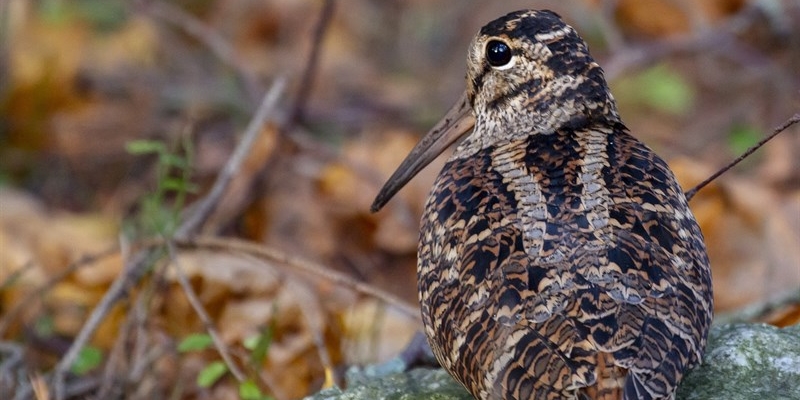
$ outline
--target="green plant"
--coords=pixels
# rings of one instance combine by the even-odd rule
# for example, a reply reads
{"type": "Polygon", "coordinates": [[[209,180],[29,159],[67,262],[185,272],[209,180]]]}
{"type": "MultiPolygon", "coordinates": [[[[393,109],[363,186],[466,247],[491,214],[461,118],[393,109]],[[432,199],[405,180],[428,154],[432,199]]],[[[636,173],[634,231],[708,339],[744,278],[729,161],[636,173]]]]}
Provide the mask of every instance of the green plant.
{"type": "Polygon", "coordinates": [[[153,155],[157,157],[157,186],[154,191],[145,195],[140,201],[140,207],[137,228],[141,230],[140,234],[146,235],[155,233],[163,237],[170,237],[175,231],[180,223],[181,211],[185,203],[187,194],[195,192],[197,189],[195,185],[191,183],[192,145],[190,140],[182,141],[180,152],[171,152],[163,142],[150,140],[138,140],[127,143],[126,150],[132,155],[153,155]]]}
{"type": "MultiPolygon", "coordinates": [[[[256,335],[245,340],[244,347],[249,350],[249,361],[250,367],[247,379],[239,383],[239,397],[243,400],[272,400],[272,396],[264,395],[255,380],[261,365],[266,358],[274,333],[274,320],[269,325],[256,335]]],[[[215,384],[230,371],[228,367],[222,360],[215,360],[204,367],[198,374],[196,381],[199,387],[208,388],[215,384]]],[[[207,333],[196,333],[185,337],[178,345],[178,351],[184,353],[202,351],[213,347],[213,338],[207,333]]]]}
{"type": "Polygon", "coordinates": [[[91,371],[100,365],[103,360],[103,353],[99,348],[92,346],[84,346],[81,350],[71,368],[72,372],[77,375],[83,375],[91,371]]]}
{"type": "Polygon", "coordinates": [[[761,138],[761,132],[752,126],[745,124],[736,124],[730,128],[728,136],[728,146],[732,153],[737,155],[743,153],[758,142],[761,138]]]}

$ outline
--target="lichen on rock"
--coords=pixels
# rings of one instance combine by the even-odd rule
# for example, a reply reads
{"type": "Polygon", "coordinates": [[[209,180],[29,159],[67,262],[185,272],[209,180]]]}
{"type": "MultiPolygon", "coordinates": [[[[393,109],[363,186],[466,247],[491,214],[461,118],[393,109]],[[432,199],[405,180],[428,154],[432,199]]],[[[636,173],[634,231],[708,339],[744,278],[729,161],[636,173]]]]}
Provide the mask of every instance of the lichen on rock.
{"type": "MultiPolygon", "coordinates": [[[[678,389],[677,400],[800,400],[800,324],[782,329],[764,324],[751,324],[739,323],[712,327],[703,364],[688,373],[678,389]]],[[[337,388],[327,389],[305,400],[352,400],[375,399],[410,400],[469,400],[473,398],[442,369],[429,369],[417,368],[403,373],[398,363],[390,363],[378,368],[373,366],[351,371],[349,379],[350,387],[343,391],[337,388]]]]}

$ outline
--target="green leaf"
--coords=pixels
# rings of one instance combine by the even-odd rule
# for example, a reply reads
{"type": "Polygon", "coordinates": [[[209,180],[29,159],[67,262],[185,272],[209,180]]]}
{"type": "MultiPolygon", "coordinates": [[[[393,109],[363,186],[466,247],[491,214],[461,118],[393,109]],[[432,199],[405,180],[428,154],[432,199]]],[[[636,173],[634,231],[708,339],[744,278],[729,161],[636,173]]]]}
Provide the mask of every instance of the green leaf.
{"type": "Polygon", "coordinates": [[[125,147],[127,152],[134,155],[160,154],[166,152],[166,147],[164,143],[160,141],[148,140],[135,140],[133,141],[127,142],[125,147]]]}
{"type": "Polygon", "coordinates": [[[96,347],[86,346],[79,353],[77,358],[70,369],[75,375],[83,375],[89,372],[98,366],[99,366],[102,361],[103,357],[102,351],[96,347]]]}
{"type": "Polygon", "coordinates": [[[71,7],[76,16],[89,23],[95,28],[103,32],[109,32],[122,26],[125,22],[130,14],[126,12],[125,2],[117,0],[81,0],[71,2],[71,7]]]}
{"type": "Polygon", "coordinates": [[[66,10],[65,11],[66,6],[61,3],[64,3],[56,0],[45,0],[40,2],[39,3],[39,12],[42,17],[46,22],[55,23],[62,23],[66,21],[68,16],[66,10]]]}
{"type": "Polygon", "coordinates": [[[260,333],[257,336],[246,338],[243,344],[246,349],[250,350],[250,363],[256,368],[263,363],[264,359],[265,359],[274,336],[274,333],[276,329],[276,322],[274,315],[277,315],[277,304],[273,304],[273,318],[271,318],[269,325],[261,329],[260,333]]]}
{"type": "Polygon", "coordinates": [[[211,387],[222,377],[229,371],[227,365],[220,361],[216,361],[211,363],[200,371],[197,378],[197,383],[200,387],[207,388],[211,387]]]}
{"type": "Polygon", "coordinates": [[[189,182],[182,178],[165,178],[160,184],[162,190],[169,191],[189,193],[193,193],[198,191],[199,187],[189,182]]]}
{"type": "Polygon", "coordinates": [[[195,334],[192,334],[183,339],[179,344],[177,348],[178,351],[183,353],[187,352],[204,350],[208,348],[213,344],[213,340],[210,335],[203,333],[199,333],[195,334]]]}
{"type": "Polygon", "coordinates": [[[758,142],[761,138],[761,133],[753,127],[748,125],[739,124],[731,128],[728,137],[728,145],[732,152],[737,155],[743,153],[758,142]]]}
{"type": "Polygon", "coordinates": [[[683,114],[689,110],[694,105],[694,90],[683,76],[669,69],[665,66],[661,65],[650,69],[641,74],[637,80],[639,81],[638,87],[641,92],[643,100],[649,105],[658,110],[677,115],[683,114]]]}
{"type": "Polygon", "coordinates": [[[262,400],[265,396],[261,392],[260,388],[251,380],[243,381],[239,386],[239,395],[240,399],[245,400],[262,400]]]}
{"type": "Polygon", "coordinates": [[[184,191],[188,189],[187,184],[183,179],[177,178],[165,178],[161,183],[161,188],[165,190],[178,191],[184,191]]]}
{"type": "Polygon", "coordinates": [[[53,317],[50,315],[43,315],[35,320],[34,326],[34,330],[38,336],[43,338],[47,338],[53,335],[55,331],[55,325],[53,317]]]}
{"type": "Polygon", "coordinates": [[[258,337],[254,347],[251,349],[250,360],[253,365],[258,365],[262,364],[265,358],[271,344],[273,337],[273,330],[267,327],[258,337]]]}
{"type": "Polygon", "coordinates": [[[695,89],[686,78],[666,65],[659,65],[636,74],[623,76],[611,83],[613,87],[613,92],[619,103],[621,108],[631,108],[643,106],[647,109],[652,109],[662,112],[675,115],[681,115],[691,110],[695,101],[695,89]]]}
{"type": "Polygon", "coordinates": [[[178,155],[174,154],[170,154],[165,152],[161,154],[160,158],[160,162],[165,165],[181,169],[185,169],[189,167],[188,162],[185,157],[178,155]]]}

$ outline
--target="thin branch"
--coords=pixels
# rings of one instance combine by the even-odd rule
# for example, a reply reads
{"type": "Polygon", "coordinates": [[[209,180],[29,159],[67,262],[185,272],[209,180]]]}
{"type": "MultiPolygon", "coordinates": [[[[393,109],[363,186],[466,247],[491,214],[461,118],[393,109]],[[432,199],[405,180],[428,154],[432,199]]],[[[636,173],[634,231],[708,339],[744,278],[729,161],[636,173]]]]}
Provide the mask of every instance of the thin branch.
{"type": "Polygon", "coordinates": [[[189,214],[185,216],[183,223],[176,231],[175,237],[184,237],[202,226],[216,208],[230,183],[241,167],[246,156],[250,151],[264,124],[273,113],[278,101],[286,86],[286,81],[285,77],[278,77],[264,97],[256,113],[245,130],[239,143],[217,178],[208,194],[197,203],[191,206],[189,214]]]}
{"type": "Polygon", "coordinates": [[[0,338],[4,335],[9,326],[22,310],[29,309],[34,299],[41,296],[78,269],[91,265],[105,258],[113,255],[119,253],[119,245],[114,245],[107,249],[95,254],[82,257],[54,276],[53,276],[44,284],[35,290],[28,293],[19,301],[14,304],[0,319],[0,338]]]}
{"type": "Polygon", "coordinates": [[[301,273],[326,280],[382,301],[406,315],[419,320],[420,316],[418,307],[411,305],[392,294],[369,284],[353,280],[351,277],[329,269],[323,266],[301,258],[293,256],[274,248],[267,247],[262,244],[229,238],[219,238],[202,236],[184,240],[176,240],[175,244],[184,247],[218,249],[233,252],[240,252],[288,266],[301,273]]]}
{"type": "Polygon", "coordinates": [[[218,352],[230,371],[239,383],[247,379],[246,375],[241,371],[232,358],[228,347],[220,337],[218,332],[211,318],[205,309],[202,303],[191,286],[177,258],[174,243],[168,240],[167,245],[171,262],[176,274],[178,281],[194,310],[200,319],[213,342],[218,352]]]}
{"type": "MultiPolygon", "coordinates": [[[[418,307],[410,304],[392,294],[370,284],[353,280],[351,277],[300,257],[292,256],[280,250],[255,242],[234,238],[223,238],[208,236],[195,236],[190,238],[177,238],[173,239],[174,244],[181,248],[195,248],[215,250],[221,250],[233,253],[243,253],[253,257],[269,260],[276,264],[292,268],[290,272],[299,272],[312,277],[335,283],[361,294],[378,299],[397,309],[402,313],[419,320],[420,318],[418,307]]],[[[134,248],[142,250],[152,248],[158,248],[166,245],[168,240],[158,238],[142,240],[134,243],[134,248]]]]}
{"type": "Polygon", "coordinates": [[[323,368],[327,371],[334,372],[334,366],[327,348],[325,344],[324,332],[322,307],[319,296],[312,296],[312,289],[308,285],[297,282],[293,285],[300,291],[306,292],[304,297],[314,300],[308,302],[307,306],[303,308],[301,312],[311,332],[312,338],[323,368]]]}
{"type": "Polygon", "coordinates": [[[236,71],[242,80],[242,85],[250,100],[251,104],[256,101],[260,87],[256,76],[243,60],[239,58],[233,46],[229,44],[227,40],[216,31],[192,15],[173,5],[162,1],[147,2],[144,8],[145,12],[159,19],[176,26],[205,45],[213,54],[225,64],[236,71]]]}
{"type": "Polygon", "coordinates": [[[774,297],[763,302],[752,304],[738,310],[716,316],[714,317],[714,325],[728,324],[742,322],[753,322],[764,317],[771,312],[791,304],[800,304],[800,288],[796,288],[785,292],[781,293],[774,297]]]}
{"type": "Polygon", "coordinates": [[[323,40],[332,19],[335,7],[335,0],[325,0],[318,20],[315,26],[312,38],[312,44],[304,70],[301,79],[300,84],[296,98],[285,127],[283,131],[288,131],[291,126],[298,122],[303,120],[308,97],[311,91],[318,66],[321,49],[323,40]]]}
{"type": "Polygon", "coordinates": [[[639,46],[629,46],[614,53],[604,63],[604,74],[607,80],[611,81],[634,68],[643,68],[662,60],[671,54],[682,53],[692,53],[704,50],[709,51],[722,51],[734,46],[736,34],[744,30],[760,13],[759,5],[751,5],[744,8],[738,13],[717,27],[655,41],[639,46]]]}
{"type": "MultiPolygon", "coordinates": [[[[59,400],[65,399],[65,377],[80,352],[116,303],[121,299],[128,288],[138,283],[154,260],[160,256],[158,248],[135,253],[126,267],[109,288],[99,303],[94,309],[66,353],[57,364],[53,372],[54,399],[59,400]]],[[[183,221],[176,231],[175,237],[185,237],[202,225],[216,206],[233,177],[237,172],[266,120],[270,117],[285,86],[285,78],[277,78],[266,95],[243,135],[242,139],[215,182],[210,192],[198,202],[196,207],[185,216],[183,221]]]]}
{"type": "Polygon", "coordinates": [[[17,373],[20,369],[20,365],[23,363],[24,351],[22,345],[16,343],[0,341],[0,385],[13,385],[13,383],[18,381],[17,377],[17,373]]]}
{"type": "MultiPolygon", "coordinates": [[[[118,372],[121,368],[125,368],[124,363],[130,360],[126,352],[129,336],[135,322],[136,315],[135,312],[129,312],[120,330],[116,335],[114,343],[108,353],[104,368],[101,374],[101,384],[96,393],[96,398],[100,399],[116,397],[112,393],[118,393],[122,390],[116,377],[118,372]]],[[[137,303],[141,302],[142,296],[137,297],[137,303]]]]}
{"type": "Polygon", "coordinates": [[[30,260],[29,260],[20,268],[14,271],[7,276],[0,284],[0,290],[3,290],[11,286],[19,280],[22,276],[33,268],[35,264],[30,260]]]}
{"type": "Polygon", "coordinates": [[[156,350],[157,347],[152,345],[153,341],[149,337],[146,330],[148,311],[151,302],[156,295],[157,287],[159,287],[169,265],[159,265],[154,274],[155,279],[151,280],[149,284],[144,288],[130,311],[131,330],[135,331],[133,345],[129,355],[130,361],[130,366],[127,376],[127,382],[137,382],[141,381],[143,376],[146,372],[148,367],[153,365],[152,357],[148,357],[149,353],[156,350]]]}
{"type": "Polygon", "coordinates": [[[742,161],[769,141],[792,125],[800,121],[800,112],[789,119],[780,126],[774,129],[770,135],[760,141],[730,163],[716,172],[706,179],[691,189],[685,192],[685,194],[687,201],[691,200],[696,194],[700,190],[724,173],[742,161]]]}
{"type": "Polygon", "coordinates": [[[122,272],[114,281],[90,315],[75,338],[70,347],[55,367],[53,373],[53,383],[54,399],[63,400],[66,395],[65,380],[66,374],[74,363],[80,352],[93,335],[96,330],[117,302],[124,297],[125,292],[139,281],[146,271],[157,251],[152,250],[145,252],[139,252],[133,255],[122,272]]]}

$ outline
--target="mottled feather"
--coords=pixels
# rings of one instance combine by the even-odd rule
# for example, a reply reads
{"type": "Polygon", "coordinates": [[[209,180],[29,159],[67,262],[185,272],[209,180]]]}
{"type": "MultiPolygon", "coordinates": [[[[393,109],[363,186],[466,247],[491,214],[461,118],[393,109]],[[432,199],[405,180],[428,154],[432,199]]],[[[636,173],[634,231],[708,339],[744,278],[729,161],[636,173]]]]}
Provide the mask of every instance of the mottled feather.
{"type": "Polygon", "coordinates": [[[519,11],[500,18],[483,27],[471,45],[468,59],[467,94],[476,118],[474,131],[462,141],[442,170],[425,205],[420,236],[418,282],[425,330],[438,361],[478,399],[671,399],[684,373],[701,361],[712,314],[710,271],[702,236],[681,189],[666,163],[630,133],[621,121],[601,70],[576,32],[551,11],[519,11]],[[514,53],[513,66],[503,69],[492,68],[483,58],[488,40],[503,40],[514,53]]]}

